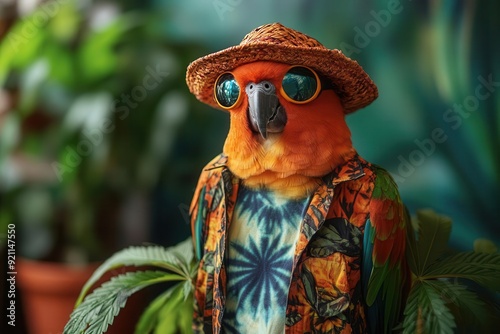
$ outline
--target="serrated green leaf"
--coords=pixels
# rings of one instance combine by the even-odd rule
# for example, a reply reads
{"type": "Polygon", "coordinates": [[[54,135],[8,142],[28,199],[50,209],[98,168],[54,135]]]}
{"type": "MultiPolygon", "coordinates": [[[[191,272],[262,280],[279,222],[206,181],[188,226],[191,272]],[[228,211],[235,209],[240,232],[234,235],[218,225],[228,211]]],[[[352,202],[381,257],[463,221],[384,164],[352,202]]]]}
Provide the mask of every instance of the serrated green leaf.
{"type": "MultiPolygon", "coordinates": [[[[407,247],[406,248],[406,259],[408,260],[408,264],[411,272],[415,273],[419,272],[419,266],[420,260],[418,256],[416,237],[415,229],[418,229],[418,222],[413,219],[407,219],[406,232],[407,247]]],[[[409,217],[409,214],[406,208],[406,216],[409,217]]]]}
{"type": "Polygon", "coordinates": [[[412,334],[417,332],[417,324],[419,312],[419,295],[422,288],[422,284],[418,281],[412,288],[408,297],[406,305],[404,311],[403,330],[403,334],[412,334]]]}
{"type": "Polygon", "coordinates": [[[382,295],[385,301],[385,307],[384,314],[386,315],[384,321],[384,332],[390,332],[391,328],[388,327],[397,322],[399,314],[401,307],[401,294],[400,290],[393,288],[401,284],[400,279],[401,275],[400,268],[398,267],[392,270],[386,277],[386,283],[383,287],[382,295]]]}
{"type": "Polygon", "coordinates": [[[163,306],[168,302],[176,288],[178,289],[180,283],[175,285],[168,289],[159,296],[154,299],[148,306],[141,316],[136,326],[135,334],[149,334],[156,327],[159,320],[159,313],[163,306]]]}
{"type": "Polygon", "coordinates": [[[83,287],[75,305],[79,305],[88,291],[102,276],[106,272],[113,269],[125,266],[145,266],[143,265],[156,266],[167,270],[179,275],[178,280],[191,280],[191,271],[192,262],[185,264],[186,259],[192,258],[192,248],[191,238],[188,239],[175,246],[168,248],[157,246],[130,247],[116,253],[103,263],[93,274],[83,287]],[[188,242],[191,246],[190,248],[186,246],[188,242]],[[183,256],[178,254],[182,252],[183,256]]]}
{"type": "Polygon", "coordinates": [[[411,291],[404,311],[403,330],[404,334],[416,333],[439,334],[452,334],[456,325],[453,314],[452,314],[439,293],[432,285],[425,281],[422,281],[415,284],[411,291]]]}
{"type": "Polygon", "coordinates": [[[418,238],[416,244],[417,262],[415,274],[418,276],[422,275],[426,270],[428,266],[432,264],[437,259],[442,256],[444,252],[448,249],[448,242],[451,231],[451,221],[448,217],[436,214],[433,210],[428,209],[417,211],[418,231],[419,229],[418,238]]]}
{"type": "Polygon", "coordinates": [[[158,323],[155,329],[154,334],[177,334],[177,327],[178,313],[181,305],[183,301],[183,290],[181,285],[177,285],[167,303],[163,305],[163,306],[159,312],[158,323]]]}
{"type": "Polygon", "coordinates": [[[178,322],[179,332],[182,334],[193,334],[193,324],[194,302],[194,295],[195,294],[191,293],[188,298],[184,301],[180,310],[179,311],[178,322]]]}
{"type": "Polygon", "coordinates": [[[194,290],[194,287],[191,281],[185,281],[182,283],[183,287],[183,299],[184,301],[192,295],[194,290]]]}
{"type": "MultiPolygon", "coordinates": [[[[469,279],[493,291],[500,291],[500,254],[491,251],[481,253],[473,252],[451,253],[447,245],[451,229],[451,221],[446,217],[438,215],[431,210],[418,211],[418,238],[413,237],[413,231],[408,231],[407,257],[410,268],[415,276],[413,285],[404,312],[403,333],[452,333],[456,325],[455,319],[462,320],[469,326],[476,324],[484,325],[488,323],[491,310],[475,293],[462,284],[450,284],[458,279],[462,282],[469,279]],[[478,320],[471,323],[471,318],[478,320]]],[[[482,328],[480,326],[466,328],[482,328]]],[[[488,250],[494,249],[489,245],[488,250]]]]}
{"type": "Polygon", "coordinates": [[[173,290],[166,302],[158,312],[158,322],[154,329],[154,334],[192,334],[192,323],[194,308],[193,309],[194,296],[191,292],[188,297],[184,299],[182,286],[179,284],[170,290],[173,290]]]}
{"type": "Polygon", "coordinates": [[[474,252],[463,252],[443,258],[441,261],[435,263],[426,270],[425,275],[425,279],[440,278],[459,278],[471,280],[487,288],[497,292],[500,292],[500,253],[494,253],[491,254],[474,252]]]}
{"type": "Polygon", "coordinates": [[[147,286],[161,282],[169,281],[173,275],[166,274],[162,271],[140,271],[136,272],[130,272],[114,277],[92,292],[84,300],[72,313],[69,320],[64,329],[64,334],[84,333],[87,334],[98,334],[105,333],[109,325],[113,323],[114,318],[125,305],[129,296],[147,286]]]}
{"type": "Polygon", "coordinates": [[[193,239],[189,238],[171,248],[172,252],[181,260],[180,265],[185,273],[190,277],[193,277],[191,275],[194,259],[194,250],[192,240],[193,239]]]}
{"type": "Polygon", "coordinates": [[[183,262],[188,264],[192,262],[194,258],[194,252],[192,240],[190,237],[182,242],[173,247],[172,250],[175,253],[181,258],[183,259],[183,262]]]}
{"type": "Polygon", "coordinates": [[[445,280],[430,280],[426,282],[435,288],[436,291],[440,291],[443,300],[450,305],[452,310],[455,310],[455,317],[460,322],[461,319],[463,323],[475,323],[477,329],[482,328],[479,326],[487,324],[489,311],[486,305],[477,295],[477,294],[467,289],[467,287],[455,281],[445,280]]]}

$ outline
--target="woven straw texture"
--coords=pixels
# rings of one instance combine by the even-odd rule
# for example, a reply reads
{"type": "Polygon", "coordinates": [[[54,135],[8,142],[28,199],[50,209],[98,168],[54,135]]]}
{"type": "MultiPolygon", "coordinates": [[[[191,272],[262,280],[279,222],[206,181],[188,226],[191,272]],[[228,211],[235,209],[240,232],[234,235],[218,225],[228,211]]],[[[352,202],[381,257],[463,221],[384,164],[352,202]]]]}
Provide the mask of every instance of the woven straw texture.
{"type": "Polygon", "coordinates": [[[284,26],[279,23],[273,23],[258,27],[246,35],[240,44],[200,58],[192,62],[188,67],[186,77],[188,87],[198,100],[219,109],[213,95],[215,81],[220,74],[232,70],[241,65],[257,61],[272,61],[295,65],[301,65],[310,67],[323,77],[330,81],[341,100],[346,114],[367,106],[377,98],[378,94],[377,87],[359,64],[344,55],[337,49],[329,50],[316,40],[302,33],[284,26]]]}

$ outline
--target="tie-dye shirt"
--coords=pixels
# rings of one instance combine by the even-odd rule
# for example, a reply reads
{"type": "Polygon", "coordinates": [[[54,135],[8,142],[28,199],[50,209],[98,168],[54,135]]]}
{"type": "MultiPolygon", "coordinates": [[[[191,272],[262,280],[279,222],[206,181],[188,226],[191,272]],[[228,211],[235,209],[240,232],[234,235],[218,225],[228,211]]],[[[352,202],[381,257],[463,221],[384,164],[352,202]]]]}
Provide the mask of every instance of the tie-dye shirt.
{"type": "Polygon", "coordinates": [[[238,198],[229,232],[229,244],[226,261],[227,279],[227,291],[226,308],[222,325],[225,333],[283,333],[285,327],[287,296],[290,284],[295,246],[300,233],[300,224],[309,202],[308,198],[291,200],[278,196],[272,192],[264,189],[254,190],[241,186],[239,190],[238,198]]]}

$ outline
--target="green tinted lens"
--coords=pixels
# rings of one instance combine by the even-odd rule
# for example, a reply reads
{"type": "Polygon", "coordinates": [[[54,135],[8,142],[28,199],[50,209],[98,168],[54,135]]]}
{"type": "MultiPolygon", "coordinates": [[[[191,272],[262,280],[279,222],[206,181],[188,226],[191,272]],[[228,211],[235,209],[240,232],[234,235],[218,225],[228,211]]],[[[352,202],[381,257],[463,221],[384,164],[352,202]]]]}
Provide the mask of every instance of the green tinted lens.
{"type": "Polygon", "coordinates": [[[282,87],[284,92],[291,100],[299,102],[307,101],[308,100],[315,96],[318,88],[318,84],[316,75],[309,69],[304,67],[293,67],[286,73],[282,81],[282,87]]]}
{"type": "Polygon", "coordinates": [[[238,100],[240,93],[240,88],[234,77],[231,73],[225,73],[219,77],[216,83],[215,90],[215,96],[217,101],[222,107],[229,108],[233,106],[238,100]]]}

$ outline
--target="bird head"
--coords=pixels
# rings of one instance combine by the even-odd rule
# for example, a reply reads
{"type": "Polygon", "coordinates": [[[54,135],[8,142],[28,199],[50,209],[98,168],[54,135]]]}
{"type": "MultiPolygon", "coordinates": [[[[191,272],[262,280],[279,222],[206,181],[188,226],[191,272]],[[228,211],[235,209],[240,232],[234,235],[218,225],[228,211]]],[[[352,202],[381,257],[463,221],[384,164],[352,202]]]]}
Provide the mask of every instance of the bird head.
{"type": "Polygon", "coordinates": [[[246,35],[239,44],[197,59],[188,66],[186,81],[191,92],[201,101],[216,108],[228,111],[230,115],[230,128],[224,147],[229,169],[249,187],[263,187],[283,192],[290,197],[297,197],[306,195],[315,189],[321,178],[355,154],[350,138],[350,132],[344,120],[345,115],[369,105],[378,95],[377,87],[358,63],[344,55],[340,50],[327,48],[314,38],[278,23],[271,23],[256,28],[246,35]]]}
{"type": "Polygon", "coordinates": [[[258,61],[239,66],[233,70],[219,76],[214,86],[214,96],[220,107],[230,112],[230,129],[224,145],[224,152],[228,157],[228,166],[231,171],[250,187],[264,187],[279,191],[284,188],[291,197],[303,196],[312,191],[317,185],[319,178],[327,174],[355,153],[352,147],[349,129],[345,121],[345,112],[338,96],[326,80],[322,79],[313,69],[303,66],[296,66],[270,61],[258,61]]]}

